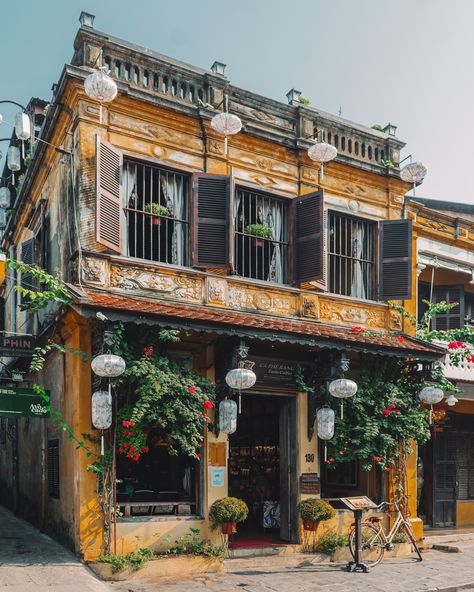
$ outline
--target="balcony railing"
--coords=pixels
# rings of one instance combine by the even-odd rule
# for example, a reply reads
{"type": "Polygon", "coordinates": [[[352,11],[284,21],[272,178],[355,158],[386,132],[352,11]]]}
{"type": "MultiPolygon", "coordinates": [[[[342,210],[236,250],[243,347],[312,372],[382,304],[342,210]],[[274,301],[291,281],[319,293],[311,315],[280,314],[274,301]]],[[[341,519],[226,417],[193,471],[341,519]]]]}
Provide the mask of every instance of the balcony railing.
{"type": "MultiPolygon", "coordinates": [[[[449,363],[449,358],[447,355],[442,364],[443,364],[446,378],[459,382],[474,382],[474,363],[466,360],[461,360],[458,366],[449,363]]],[[[435,344],[447,348],[447,343],[436,339],[435,344]]],[[[474,349],[471,349],[471,352],[474,356],[474,349]]]]}

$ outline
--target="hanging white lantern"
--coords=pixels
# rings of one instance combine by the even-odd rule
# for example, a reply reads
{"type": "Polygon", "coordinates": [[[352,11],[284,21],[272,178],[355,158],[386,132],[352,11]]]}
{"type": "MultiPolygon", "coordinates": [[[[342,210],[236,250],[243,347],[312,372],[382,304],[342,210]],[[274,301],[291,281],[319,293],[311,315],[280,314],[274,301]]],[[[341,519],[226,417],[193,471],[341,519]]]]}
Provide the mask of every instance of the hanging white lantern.
{"type": "Polygon", "coordinates": [[[432,421],[433,405],[441,402],[444,397],[444,393],[442,389],[434,385],[427,385],[421,389],[418,396],[421,402],[430,406],[429,418],[429,422],[431,425],[432,421]]]}
{"type": "Polygon", "coordinates": [[[10,204],[11,195],[9,190],[8,187],[0,187],[0,208],[9,208],[10,204]]]}
{"type": "Polygon", "coordinates": [[[15,146],[9,146],[7,153],[7,167],[13,172],[20,170],[21,167],[20,152],[19,148],[15,146]]]}
{"type": "Polygon", "coordinates": [[[430,405],[436,404],[442,401],[444,397],[444,393],[442,389],[434,385],[427,385],[421,389],[418,396],[421,402],[430,405]]]}
{"type": "Polygon", "coordinates": [[[109,395],[108,391],[95,391],[92,396],[92,424],[96,429],[105,430],[111,426],[112,422],[112,405],[109,399],[109,395]]]}
{"type": "Polygon", "coordinates": [[[317,427],[318,437],[325,441],[324,452],[324,460],[327,461],[327,446],[326,441],[331,439],[334,435],[335,419],[335,414],[333,410],[326,406],[319,409],[316,416],[317,427]]]}
{"type": "Polygon", "coordinates": [[[232,369],[226,374],[225,380],[228,386],[233,389],[239,391],[248,389],[254,386],[257,377],[256,376],[252,369],[244,367],[240,367],[238,368],[232,369]]]}
{"type": "Polygon", "coordinates": [[[6,213],[5,209],[0,209],[0,229],[4,229],[6,225],[6,213]]]}
{"type": "Polygon", "coordinates": [[[237,403],[230,399],[225,399],[219,403],[219,420],[218,424],[219,430],[223,433],[228,434],[232,434],[236,431],[237,427],[237,422],[238,410],[237,403]]]}
{"type": "Polygon", "coordinates": [[[321,163],[320,177],[322,180],[324,173],[324,163],[328,162],[336,158],[338,153],[337,149],[333,146],[327,143],[323,142],[317,142],[308,149],[307,153],[310,159],[317,162],[321,163]]]}
{"type": "Polygon", "coordinates": [[[428,171],[427,167],[421,163],[416,162],[407,164],[400,172],[401,179],[407,182],[414,184],[418,183],[422,181],[426,175],[428,171]]]}
{"type": "Polygon", "coordinates": [[[97,375],[101,377],[113,378],[121,375],[125,371],[126,365],[125,361],[119,356],[111,354],[103,354],[97,356],[92,360],[91,365],[93,372],[97,375]]]}
{"type": "MultiPolygon", "coordinates": [[[[328,387],[329,393],[333,396],[337,398],[343,399],[352,397],[356,394],[358,388],[357,383],[352,380],[344,378],[334,380],[330,383],[328,387]]],[[[341,419],[343,419],[343,402],[341,402],[341,419]]]]}
{"type": "Polygon", "coordinates": [[[31,125],[30,118],[25,112],[21,112],[16,115],[15,120],[15,132],[18,139],[24,141],[30,139],[31,135],[31,125]]]}
{"type": "Polygon", "coordinates": [[[95,71],[89,75],[87,77],[84,82],[84,88],[87,95],[94,100],[98,101],[100,105],[100,122],[102,122],[102,103],[111,102],[116,98],[118,90],[116,82],[108,75],[107,67],[103,67],[102,69],[95,71]]]}
{"type": "Polygon", "coordinates": [[[454,406],[457,402],[458,404],[458,400],[453,393],[451,393],[446,400],[446,404],[449,406],[454,406]]]}

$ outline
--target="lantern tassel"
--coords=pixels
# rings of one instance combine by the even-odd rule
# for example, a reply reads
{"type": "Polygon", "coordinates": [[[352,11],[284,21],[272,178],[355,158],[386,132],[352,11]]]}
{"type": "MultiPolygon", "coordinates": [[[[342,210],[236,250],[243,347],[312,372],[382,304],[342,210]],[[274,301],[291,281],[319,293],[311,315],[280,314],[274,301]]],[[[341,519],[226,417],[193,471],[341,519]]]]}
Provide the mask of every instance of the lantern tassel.
{"type": "Polygon", "coordinates": [[[327,443],[325,440],[324,449],[324,461],[327,462],[327,443]]]}
{"type": "Polygon", "coordinates": [[[111,387],[111,382],[109,379],[108,390],[108,394],[109,392],[108,399],[108,403],[111,404],[112,404],[112,400],[111,387]]]}
{"type": "Polygon", "coordinates": [[[24,161],[25,156],[24,145],[24,141],[21,142],[22,152],[22,158],[24,161]]]}
{"type": "Polygon", "coordinates": [[[242,409],[241,408],[241,392],[239,389],[239,414],[240,414],[242,409]]]}
{"type": "Polygon", "coordinates": [[[341,402],[341,420],[343,420],[344,416],[344,404],[342,400],[341,402]]]}
{"type": "Polygon", "coordinates": [[[225,136],[224,141],[224,150],[226,157],[228,154],[228,140],[227,136],[225,136]]]}
{"type": "Polygon", "coordinates": [[[433,409],[433,405],[430,406],[429,419],[429,424],[432,425],[432,419],[433,409]]]}
{"type": "Polygon", "coordinates": [[[324,165],[325,164],[321,163],[320,174],[320,179],[321,181],[324,177],[324,165]]]}
{"type": "Polygon", "coordinates": [[[103,430],[101,430],[101,456],[104,456],[105,449],[104,444],[104,439],[103,430]]]}
{"type": "Polygon", "coordinates": [[[102,102],[100,102],[99,105],[99,121],[101,125],[102,123],[102,102]]]}

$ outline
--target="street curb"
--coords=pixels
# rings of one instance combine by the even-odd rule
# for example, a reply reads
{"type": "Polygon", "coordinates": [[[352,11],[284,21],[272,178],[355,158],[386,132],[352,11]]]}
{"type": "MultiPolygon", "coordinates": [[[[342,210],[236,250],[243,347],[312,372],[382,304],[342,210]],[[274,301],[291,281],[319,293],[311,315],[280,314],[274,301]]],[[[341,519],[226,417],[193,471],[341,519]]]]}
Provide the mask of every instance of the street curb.
{"type": "Polygon", "coordinates": [[[433,544],[431,548],[434,550],[436,550],[449,553],[460,553],[461,549],[457,546],[446,544],[433,544]]]}
{"type": "Polygon", "coordinates": [[[425,591],[427,592],[457,592],[463,590],[465,590],[474,589],[474,581],[466,583],[450,586],[442,588],[436,587],[425,591]]]}

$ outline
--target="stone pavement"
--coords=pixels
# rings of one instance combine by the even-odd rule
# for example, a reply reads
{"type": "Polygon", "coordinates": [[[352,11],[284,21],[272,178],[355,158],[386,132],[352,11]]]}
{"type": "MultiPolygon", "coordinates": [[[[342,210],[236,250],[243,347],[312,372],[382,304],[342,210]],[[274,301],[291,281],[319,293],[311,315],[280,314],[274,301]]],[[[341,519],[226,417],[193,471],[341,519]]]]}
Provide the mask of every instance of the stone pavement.
{"type": "Polygon", "coordinates": [[[471,546],[466,546],[459,553],[446,553],[432,550],[424,553],[424,561],[420,563],[410,558],[398,558],[385,560],[368,574],[358,573],[347,573],[342,565],[310,562],[312,561],[276,557],[244,560],[237,560],[234,568],[232,561],[226,561],[226,572],[196,577],[192,581],[170,582],[159,582],[152,584],[146,584],[135,581],[108,583],[110,592],[190,592],[237,592],[394,592],[432,592],[437,591],[450,592],[474,590],[474,546],[471,540],[471,546]]]}
{"type": "Polygon", "coordinates": [[[109,588],[95,577],[72,553],[27,523],[17,518],[7,510],[0,506],[0,592],[108,592],[109,588]]]}

